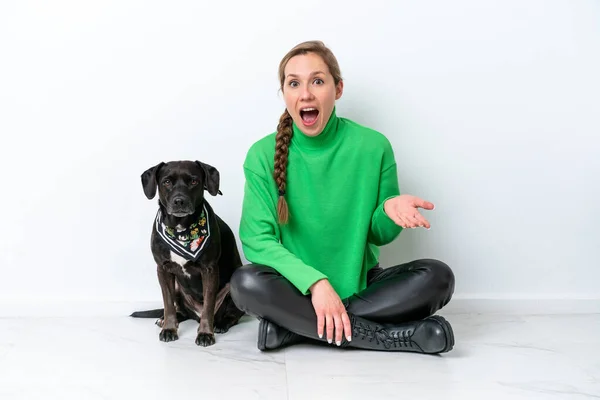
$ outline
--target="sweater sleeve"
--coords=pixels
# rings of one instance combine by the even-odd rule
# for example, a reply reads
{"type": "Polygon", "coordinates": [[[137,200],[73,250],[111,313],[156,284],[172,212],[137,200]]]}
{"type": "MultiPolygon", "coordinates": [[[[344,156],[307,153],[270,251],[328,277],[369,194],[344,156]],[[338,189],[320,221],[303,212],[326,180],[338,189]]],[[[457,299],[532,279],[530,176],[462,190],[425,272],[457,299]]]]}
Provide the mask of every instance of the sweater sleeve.
{"type": "Polygon", "coordinates": [[[384,211],[384,203],[389,199],[400,195],[399,189],[397,171],[397,167],[391,147],[388,141],[384,154],[381,175],[380,173],[379,188],[377,200],[377,206],[372,216],[368,239],[372,243],[378,246],[383,246],[388,244],[395,240],[401,232],[403,228],[395,223],[384,211]]]}
{"type": "Polygon", "coordinates": [[[245,257],[251,262],[272,267],[288,280],[304,295],[308,294],[310,286],[319,280],[327,277],[321,272],[306,264],[282,245],[280,239],[280,230],[277,222],[276,205],[270,194],[269,185],[264,178],[244,167],[245,184],[240,227],[240,239],[245,257]]]}

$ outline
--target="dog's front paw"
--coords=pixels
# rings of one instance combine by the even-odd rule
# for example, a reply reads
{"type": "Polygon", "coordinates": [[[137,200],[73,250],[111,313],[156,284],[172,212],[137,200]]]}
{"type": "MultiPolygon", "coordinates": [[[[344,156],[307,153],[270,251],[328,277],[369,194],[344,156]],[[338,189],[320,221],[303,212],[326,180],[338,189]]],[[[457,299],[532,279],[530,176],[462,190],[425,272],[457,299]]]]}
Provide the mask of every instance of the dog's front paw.
{"type": "Polygon", "coordinates": [[[159,335],[159,337],[160,341],[167,342],[178,340],[178,336],[177,331],[176,329],[162,329],[159,335]]]}
{"type": "Polygon", "coordinates": [[[196,338],[195,343],[200,346],[207,347],[215,344],[215,338],[213,334],[205,333],[199,333],[196,338]]]}

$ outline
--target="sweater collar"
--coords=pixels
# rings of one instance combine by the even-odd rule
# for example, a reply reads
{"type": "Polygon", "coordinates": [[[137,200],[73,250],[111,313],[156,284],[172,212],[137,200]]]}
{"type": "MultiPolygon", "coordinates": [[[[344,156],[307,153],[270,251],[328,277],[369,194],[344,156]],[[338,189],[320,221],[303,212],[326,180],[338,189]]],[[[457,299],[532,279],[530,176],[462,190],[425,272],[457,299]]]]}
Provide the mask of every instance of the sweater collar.
{"type": "Polygon", "coordinates": [[[336,113],[336,107],[334,106],[328,122],[322,132],[316,136],[308,136],[303,133],[294,122],[292,126],[293,130],[293,134],[291,142],[293,146],[297,146],[306,149],[318,149],[327,147],[335,141],[338,135],[338,131],[339,119],[336,113]]]}

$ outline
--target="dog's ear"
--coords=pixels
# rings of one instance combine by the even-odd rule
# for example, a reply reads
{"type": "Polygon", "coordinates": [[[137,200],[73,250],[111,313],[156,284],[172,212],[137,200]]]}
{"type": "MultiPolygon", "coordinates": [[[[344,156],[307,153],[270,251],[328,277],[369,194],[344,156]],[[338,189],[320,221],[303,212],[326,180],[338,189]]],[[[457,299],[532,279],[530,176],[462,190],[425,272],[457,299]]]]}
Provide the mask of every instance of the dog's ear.
{"type": "Polygon", "coordinates": [[[141,176],[141,180],[144,192],[144,193],[148,199],[152,199],[155,197],[157,189],[157,175],[159,170],[164,164],[164,162],[161,162],[155,166],[150,168],[143,172],[141,176]]]}
{"type": "Polygon", "coordinates": [[[203,170],[205,174],[206,181],[205,183],[206,187],[205,188],[211,195],[215,196],[218,194],[222,194],[219,189],[220,181],[220,174],[218,170],[214,167],[208,164],[199,161],[195,161],[203,170]]]}

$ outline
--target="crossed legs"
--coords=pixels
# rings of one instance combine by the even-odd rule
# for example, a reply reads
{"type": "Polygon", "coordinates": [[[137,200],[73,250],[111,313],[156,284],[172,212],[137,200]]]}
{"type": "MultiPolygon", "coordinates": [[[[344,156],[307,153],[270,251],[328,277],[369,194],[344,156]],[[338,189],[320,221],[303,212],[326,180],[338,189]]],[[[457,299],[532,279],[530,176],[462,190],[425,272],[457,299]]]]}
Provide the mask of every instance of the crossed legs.
{"type": "MultiPolygon", "coordinates": [[[[450,301],[454,290],[454,273],[445,263],[431,259],[421,259],[385,269],[376,266],[368,272],[368,287],[359,293],[342,300],[351,319],[353,336],[350,342],[344,339],[342,346],[379,350],[410,351],[433,353],[449,351],[454,343],[453,333],[449,323],[444,318],[433,315],[450,301]]],[[[283,328],[286,338],[291,337],[287,332],[306,338],[321,341],[327,340],[317,336],[317,319],[309,296],[302,295],[290,282],[271,267],[252,264],[241,267],[231,278],[231,296],[237,306],[248,314],[283,328]]]]}

